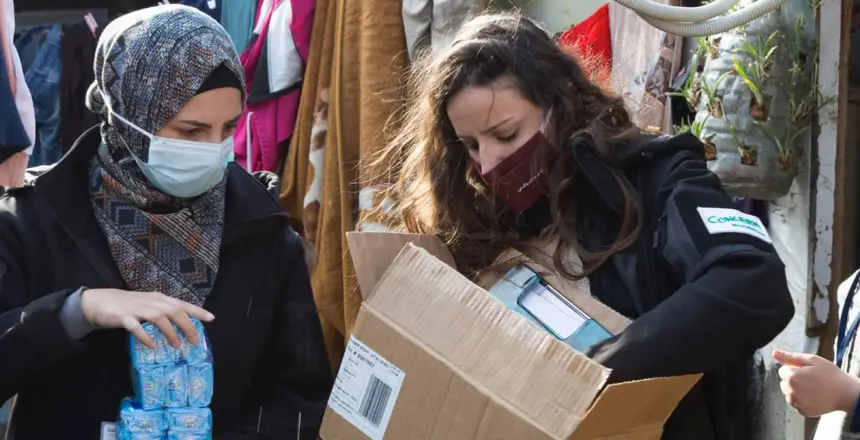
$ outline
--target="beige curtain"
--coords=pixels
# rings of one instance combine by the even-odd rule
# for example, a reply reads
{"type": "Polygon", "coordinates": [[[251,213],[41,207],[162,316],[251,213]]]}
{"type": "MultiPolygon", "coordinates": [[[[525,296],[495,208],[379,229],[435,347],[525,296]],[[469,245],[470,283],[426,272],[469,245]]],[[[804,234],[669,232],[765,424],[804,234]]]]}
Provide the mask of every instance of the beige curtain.
{"type": "Polygon", "coordinates": [[[359,174],[358,163],[361,158],[374,154],[385,145],[383,130],[390,117],[396,118],[400,99],[400,88],[407,61],[403,22],[401,16],[401,0],[318,0],[311,42],[311,54],[307,66],[296,128],[283,174],[281,203],[294,220],[294,226],[304,234],[310,259],[312,284],[333,368],[337,369],[361,303],[347,250],[345,233],[354,229],[364,188],[372,192],[373,183],[359,174]]]}

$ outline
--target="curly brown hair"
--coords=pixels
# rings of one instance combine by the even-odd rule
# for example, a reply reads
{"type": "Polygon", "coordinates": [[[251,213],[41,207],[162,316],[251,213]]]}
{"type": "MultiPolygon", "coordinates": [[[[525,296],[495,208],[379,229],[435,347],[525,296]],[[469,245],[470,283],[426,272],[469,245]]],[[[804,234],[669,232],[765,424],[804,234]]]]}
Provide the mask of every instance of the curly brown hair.
{"type": "Polygon", "coordinates": [[[631,245],[638,236],[641,226],[640,204],[636,192],[619,167],[621,147],[639,138],[640,132],[631,121],[621,98],[609,95],[591,81],[573,57],[559,48],[546,31],[532,21],[515,12],[481,14],[465,23],[449,46],[437,52],[427,54],[414,65],[408,82],[405,112],[384,152],[368,164],[375,169],[386,168],[391,184],[386,195],[395,205],[385,207],[386,215],[373,215],[374,220],[390,219],[389,226],[401,231],[436,234],[448,244],[461,271],[471,275],[490,266],[506,248],[525,249],[532,237],[524,236],[515,228],[516,214],[508,211],[495,198],[469,163],[468,153],[457,136],[446,112],[447,104],[454,95],[467,87],[486,86],[499,79],[511,79],[524,98],[552,112],[550,143],[557,148],[556,160],[549,173],[550,200],[553,221],[547,232],[559,236],[559,245],[553,257],[556,268],[567,278],[578,279],[590,274],[615,253],[631,245]],[[600,249],[585,249],[578,238],[583,230],[585,212],[580,212],[575,181],[579,171],[568,145],[586,139],[595,156],[608,167],[623,192],[623,212],[615,242],[600,249]],[[571,247],[583,261],[582,270],[574,274],[561,261],[571,247]]]}

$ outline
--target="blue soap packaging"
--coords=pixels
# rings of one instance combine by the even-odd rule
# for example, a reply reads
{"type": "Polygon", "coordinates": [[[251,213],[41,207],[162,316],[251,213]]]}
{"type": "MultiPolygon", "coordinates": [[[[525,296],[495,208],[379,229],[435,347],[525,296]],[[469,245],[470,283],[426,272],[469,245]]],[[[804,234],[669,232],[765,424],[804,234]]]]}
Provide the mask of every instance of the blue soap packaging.
{"type": "Polygon", "coordinates": [[[167,440],[212,440],[211,433],[205,433],[201,432],[197,433],[193,432],[182,432],[170,431],[167,436],[167,440]]]}
{"type": "Polygon", "coordinates": [[[188,394],[188,406],[200,408],[209,406],[212,399],[214,387],[214,371],[211,363],[207,363],[191,364],[187,366],[188,394]]]}
{"type": "Polygon", "coordinates": [[[180,360],[183,360],[189,364],[208,363],[212,362],[210,342],[209,341],[205,329],[200,321],[196,319],[191,319],[199,336],[199,343],[196,345],[192,344],[183,336],[181,336],[181,346],[179,352],[180,360]]]}
{"type": "Polygon", "coordinates": [[[123,400],[117,426],[118,440],[211,440],[212,415],[207,406],[211,403],[214,387],[214,377],[211,348],[205,329],[199,320],[191,319],[200,337],[200,343],[194,346],[174,324],[180,339],[180,346],[176,349],[153,323],[144,323],[143,328],[155,341],[156,349],[149,348],[132,336],[130,340],[131,371],[134,397],[123,400]]]}
{"type": "Polygon", "coordinates": [[[130,335],[131,355],[132,365],[136,367],[168,363],[175,360],[176,355],[173,353],[174,349],[156,326],[150,323],[143,323],[142,326],[144,330],[152,339],[155,343],[156,347],[155,349],[148,347],[132,335],[130,335]]]}
{"type": "Polygon", "coordinates": [[[134,397],[133,401],[143,410],[159,409],[162,408],[167,397],[167,382],[165,374],[165,367],[158,365],[149,365],[132,368],[132,384],[134,392],[134,397]]]}
{"type": "Polygon", "coordinates": [[[166,435],[168,428],[168,421],[165,411],[161,410],[146,410],[141,407],[130,399],[124,399],[121,404],[118,429],[121,439],[124,432],[127,436],[134,433],[134,436],[129,438],[149,438],[139,436],[143,435],[149,435],[157,437],[166,435]]]}
{"type": "Polygon", "coordinates": [[[146,322],[142,324],[144,330],[155,342],[156,348],[152,349],[146,346],[135,337],[130,334],[131,358],[133,366],[138,367],[149,365],[163,365],[184,362],[191,364],[207,362],[212,363],[211,346],[202,323],[196,319],[191,319],[201,340],[197,345],[192,344],[175,324],[173,326],[180,339],[180,345],[178,349],[172,346],[156,325],[146,322]]]}
{"type": "Polygon", "coordinates": [[[132,378],[134,393],[134,401],[144,409],[153,409],[165,407],[173,408],[189,406],[194,407],[204,407],[210,405],[214,386],[211,347],[203,325],[199,320],[191,319],[200,337],[200,341],[197,345],[191,344],[181,331],[173,325],[180,337],[180,348],[174,348],[163,334],[153,323],[143,323],[143,329],[155,340],[156,348],[152,349],[146,346],[134,337],[130,335],[130,352],[132,363],[132,378]]]}
{"type": "Polygon", "coordinates": [[[188,403],[189,392],[188,368],[183,362],[164,367],[165,388],[163,406],[170,408],[185,407],[188,403]]]}
{"type": "Polygon", "coordinates": [[[155,434],[139,433],[135,433],[128,431],[120,431],[118,435],[118,440],[163,440],[167,438],[167,434],[155,434]]]}
{"type": "Polygon", "coordinates": [[[171,408],[166,411],[168,430],[170,432],[201,433],[207,433],[211,432],[212,424],[212,415],[210,409],[206,408],[171,408]]]}

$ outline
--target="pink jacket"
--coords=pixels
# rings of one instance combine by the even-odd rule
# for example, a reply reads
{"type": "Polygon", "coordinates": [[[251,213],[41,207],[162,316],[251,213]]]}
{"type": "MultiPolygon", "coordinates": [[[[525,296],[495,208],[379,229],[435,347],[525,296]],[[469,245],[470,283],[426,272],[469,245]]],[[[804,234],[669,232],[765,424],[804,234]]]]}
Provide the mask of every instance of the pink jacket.
{"type": "Polygon", "coordinates": [[[248,132],[250,131],[251,144],[250,149],[252,171],[275,171],[278,165],[279,146],[292,136],[294,130],[305,66],[308,59],[315,0],[259,0],[257,18],[251,44],[241,56],[241,61],[245,71],[248,94],[245,109],[234,136],[234,150],[237,163],[248,169],[248,132]]]}

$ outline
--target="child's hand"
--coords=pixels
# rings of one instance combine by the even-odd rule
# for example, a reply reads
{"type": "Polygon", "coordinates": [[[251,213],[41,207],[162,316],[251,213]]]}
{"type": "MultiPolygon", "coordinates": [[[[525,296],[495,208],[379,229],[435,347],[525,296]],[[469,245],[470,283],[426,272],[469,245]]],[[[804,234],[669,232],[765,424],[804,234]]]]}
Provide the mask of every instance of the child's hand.
{"type": "Polygon", "coordinates": [[[786,401],[806,417],[817,417],[827,413],[838,411],[853,412],[860,394],[860,380],[844,372],[831,362],[816,355],[775,350],[773,354],[774,359],[784,365],[779,370],[781,391],[785,394],[786,401]]]}

